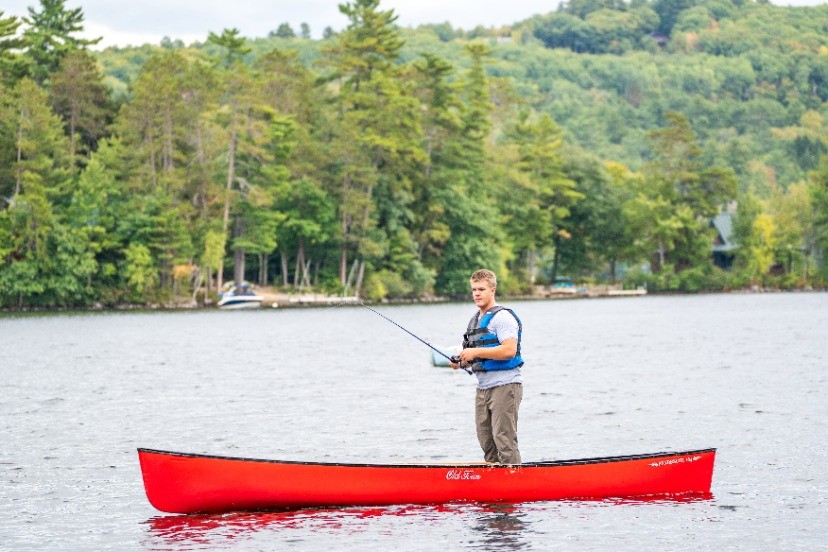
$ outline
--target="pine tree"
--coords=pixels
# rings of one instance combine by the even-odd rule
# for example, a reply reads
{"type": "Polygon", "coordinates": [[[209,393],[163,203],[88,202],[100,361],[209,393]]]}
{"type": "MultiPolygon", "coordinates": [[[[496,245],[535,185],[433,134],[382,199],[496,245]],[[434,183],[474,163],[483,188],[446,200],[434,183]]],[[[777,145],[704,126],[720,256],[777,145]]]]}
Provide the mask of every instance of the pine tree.
{"type": "MultiPolygon", "coordinates": [[[[380,11],[378,0],[359,0],[340,6],[340,11],[351,20],[347,27],[326,50],[335,76],[340,80],[341,86],[336,100],[339,113],[337,154],[343,160],[338,172],[340,180],[339,190],[341,227],[340,284],[347,289],[351,283],[347,273],[349,249],[356,253],[355,289],[359,292],[367,258],[381,256],[382,243],[387,237],[388,223],[378,233],[372,232],[376,227],[374,192],[383,187],[383,195],[407,202],[408,180],[399,177],[409,172],[405,168],[423,159],[419,146],[420,134],[416,100],[401,89],[398,78],[400,74],[396,65],[403,42],[394,24],[397,18],[393,11],[380,11]]],[[[380,219],[397,218],[392,212],[379,213],[380,219]]]]}
{"type": "Polygon", "coordinates": [[[235,28],[229,29],[225,28],[219,36],[210,31],[208,34],[208,42],[212,43],[220,47],[223,51],[223,55],[221,58],[221,64],[225,69],[229,69],[234,63],[240,60],[251,51],[250,47],[246,45],[246,40],[239,36],[239,30],[235,28]]]}
{"type": "Polygon", "coordinates": [[[85,48],[97,44],[101,39],[81,39],[73,35],[83,31],[84,14],[82,8],[66,9],[65,0],[40,0],[40,11],[28,7],[29,16],[24,19],[28,26],[24,33],[28,48],[25,53],[30,65],[29,69],[30,75],[35,81],[41,84],[47,81],[49,75],[57,70],[63,57],[72,51],[85,48]]]}
{"type": "MultiPolygon", "coordinates": [[[[234,279],[239,287],[244,276],[244,240],[234,241],[244,233],[244,220],[231,220],[236,214],[235,209],[243,191],[250,187],[260,168],[261,160],[266,154],[263,148],[268,141],[269,124],[274,112],[263,104],[255,77],[246,65],[238,61],[223,73],[224,85],[219,103],[220,107],[215,116],[216,123],[223,129],[225,146],[223,156],[226,161],[225,178],[225,188],[223,193],[222,228],[225,233],[230,232],[232,223],[232,238],[228,243],[234,250],[234,279]]],[[[221,288],[223,281],[223,273],[219,270],[217,287],[221,288]]]]}
{"type": "MultiPolygon", "coordinates": [[[[145,300],[160,300],[170,298],[173,291],[175,265],[181,264],[190,265],[195,256],[194,243],[201,237],[191,235],[189,225],[196,217],[198,211],[192,197],[189,174],[189,161],[198,156],[194,151],[189,116],[192,112],[188,103],[186,79],[190,65],[177,51],[169,51],[150,59],[133,85],[133,100],[122,110],[116,126],[128,148],[130,160],[136,168],[128,180],[128,187],[135,195],[129,198],[129,209],[118,229],[121,242],[143,245],[150,253],[158,276],[147,281],[157,282],[158,287],[144,286],[145,300]]],[[[141,294],[132,288],[133,297],[136,301],[141,294]]]]}
{"type": "Polygon", "coordinates": [[[16,159],[10,172],[14,177],[14,188],[6,209],[0,212],[0,235],[5,243],[0,249],[3,255],[0,271],[0,302],[20,307],[28,305],[59,305],[76,304],[88,294],[88,277],[97,270],[85,233],[76,231],[65,222],[65,211],[71,199],[69,160],[60,121],[50,110],[45,92],[30,79],[24,78],[13,90],[14,125],[16,129],[16,159]]]}
{"type": "MultiPolygon", "coordinates": [[[[289,117],[294,123],[289,134],[276,142],[284,143],[287,137],[291,151],[276,155],[284,164],[275,167],[287,171],[288,180],[275,174],[267,176],[272,182],[283,181],[277,191],[275,209],[285,215],[285,220],[278,225],[278,247],[280,252],[282,286],[288,286],[292,280],[294,286],[309,286],[311,281],[311,263],[319,268],[324,256],[322,248],[336,232],[330,221],[335,212],[332,200],[325,192],[321,183],[327,176],[327,134],[331,129],[325,126],[323,115],[327,98],[324,94],[324,89],[315,83],[315,76],[299,61],[298,52],[275,49],[261,57],[254,66],[259,76],[263,101],[277,112],[279,117],[289,117]],[[292,271],[289,266],[292,260],[295,265],[292,271]]],[[[260,259],[260,281],[262,263],[260,259]]],[[[273,172],[268,166],[267,173],[273,172]]]]}
{"type": "Polygon", "coordinates": [[[474,270],[486,267],[502,272],[501,232],[493,191],[486,177],[486,141],[490,138],[492,106],[484,66],[490,51],[484,44],[472,43],[466,47],[472,63],[461,82],[461,96],[464,106],[461,116],[460,134],[448,144],[443,168],[450,173],[451,185],[442,189],[441,194],[445,194],[441,201],[446,208],[445,219],[449,226],[450,236],[446,242],[434,287],[438,293],[456,296],[466,295],[468,291],[468,277],[474,270]]]}
{"type": "Polygon", "coordinates": [[[413,184],[414,196],[413,210],[414,214],[413,234],[418,244],[418,257],[431,267],[437,268],[444,244],[451,234],[448,223],[445,219],[446,207],[444,200],[448,198],[445,190],[451,188],[455,179],[450,166],[450,155],[452,144],[458,140],[462,127],[462,115],[464,107],[456,89],[449,81],[454,75],[454,68],[450,63],[432,54],[422,54],[422,59],[415,63],[415,94],[420,100],[422,108],[423,149],[426,155],[423,167],[413,184]]]}
{"type": "Polygon", "coordinates": [[[103,83],[103,77],[93,57],[85,51],[79,50],[68,54],[62,60],[59,68],[50,78],[52,103],[54,111],[62,116],[66,124],[69,137],[70,155],[74,160],[77,154],[87,158],[97,145],[97,141],[107,133],[107,120],[111,118],[111,110],[108,92],[103,83]]]}
{"type": "Polygon", "coordinates": [[[564,226],[574,204],[585,196],[575,189],[575,183],[565,175],[563,160],[560,150],[563,140],[563,133],[549,115],[542,115],[536,120],[530,120],[527,113],[523,113],[514,126],[509,130],[508,138],[517,148],[516,172],[510,185],[504,210],[510,222],[509,229],[521,254],[525,255],[528,284],[534,284],[538,249],[553,243],[555,247],[552,270],[553,280],[557,275],[561,241],[567,236],[564,226]]]}
{"type": "Polygon", "coordinates": [[[678,113],[667,113],[667,126],[649,133],[653,146],[654,158],[645,168],[647,187],[643,190],[642,203],[646,211],[650,211],[651,235],[655,243],[658,256],[657,270],[668,261],[679,271],[705,262],[710,252],[709,220],[720,210],[723,204],[734,197],[738,184],[732,170],[715,167],[704,169],[700,160],[700,151],[686,116],[678,113]]]}
{"type": "Polygon", "coordinates": [[[12,85],[24,75],[26,71],[25,59],[17,52],[26,46],[26,40],[22,37],[18,36],[18,31],[22,22],[15,16],[4,17],[4,12],[0,9],[0,87],[4,84],[12,85]]]}

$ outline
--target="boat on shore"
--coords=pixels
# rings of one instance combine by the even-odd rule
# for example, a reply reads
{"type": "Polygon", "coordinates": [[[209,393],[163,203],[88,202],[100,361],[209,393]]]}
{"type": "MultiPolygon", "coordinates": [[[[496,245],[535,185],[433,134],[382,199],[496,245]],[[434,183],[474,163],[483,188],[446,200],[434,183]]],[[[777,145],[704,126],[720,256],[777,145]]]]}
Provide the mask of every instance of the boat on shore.
{"type": "Polygon", "coordinates": [[[240,287],[230,284],[227,290],[220,294],[220,299],[217,304],[218,308],[226,310],[231,310],[255,308],[261,307],[264,297],[256,294],[247,282],[243,282],[240,287]]]}
{"type": "Polygon", "coordinates": [[[170,513],[221,513],[233,511],[287,510],[312,507],[377,506],[412,504],[442,504],[456,502],[494,503],[513,503],[570,499],[584,499],[709,496],[716,449],[528,463],[517,465],[478,463],[432,464],[348,464],[267,460],[194,454],[139,448],[138,453],[146,494],[155,509],[170,513]]]}
{"type": "MultiPolygon", "coordinates": [[[[434,350],[431,350],[431,357],[432,365],[436,367],[449,367],[450,365],[449,359],[434,350]]],[[[458,345],[452,345],[454,346],[438,347],[438,350],[450,357],[458,354],[462,351],[462,347],[458,345]]]]}
{"type": "Polygon", "coordinates": [[[220,309],[229,310],[253,308],[260,308],[264,297],[256,295],[233,295],[222,297],[217,304],[220,309]]]}

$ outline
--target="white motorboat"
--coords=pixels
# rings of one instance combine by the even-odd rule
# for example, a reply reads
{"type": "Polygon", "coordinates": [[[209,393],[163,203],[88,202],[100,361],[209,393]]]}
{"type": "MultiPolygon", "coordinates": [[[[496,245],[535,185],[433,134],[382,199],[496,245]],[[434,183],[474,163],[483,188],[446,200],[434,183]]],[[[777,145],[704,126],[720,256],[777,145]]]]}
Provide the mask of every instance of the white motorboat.
{"type": "Polygon", "coordinates": [[[248,283],[244,282],[241,287],[230,286],[228,290],[220,295],[220,299],[217,305],[220,309],[230,310],[256,308],[261,307],[264,298],[254,293],[248,283]]]}

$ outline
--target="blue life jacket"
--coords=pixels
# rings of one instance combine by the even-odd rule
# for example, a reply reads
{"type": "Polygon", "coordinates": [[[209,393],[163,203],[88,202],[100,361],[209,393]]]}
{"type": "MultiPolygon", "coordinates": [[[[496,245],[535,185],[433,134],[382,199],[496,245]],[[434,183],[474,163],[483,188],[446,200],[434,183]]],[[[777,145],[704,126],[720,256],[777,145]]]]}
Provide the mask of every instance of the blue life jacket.
{"type": "Polygon", "coordinates": [[[522,323],[516,314],[510,309],[500,306],[495,306],[482,315],[478,311],[472,318],[464,335],[463,348],[482,347],[495,347],[501,344],[495,334],[489,331],[487,327],[496,313],[506,309],[518,323],[518,341],[516,354],[513,358],[504,360],[496,360],[477,358],[472,361],[472,370],[476,372],[499,370],[508,370],[518,368],[524,364],[521,354],[522,323]]]}

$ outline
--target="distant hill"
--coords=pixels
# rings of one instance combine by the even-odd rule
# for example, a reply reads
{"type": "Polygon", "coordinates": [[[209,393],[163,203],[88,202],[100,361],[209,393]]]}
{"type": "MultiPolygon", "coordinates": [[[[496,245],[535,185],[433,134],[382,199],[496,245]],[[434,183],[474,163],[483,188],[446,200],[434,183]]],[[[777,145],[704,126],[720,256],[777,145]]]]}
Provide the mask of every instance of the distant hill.
{"type": "MultiPolygon", "coordinates": [[[[678,110],[690,119],[706,163],[733,167],[743,187],[765,195],[775,184],[785,185],[804,179],[826,148],[825,137],[828,133],[828,7],[778,7],[765,3],[718,0],[667,0],[630,4],[619,1],[572,0],[556,11],[497,29],[458,30],[445,23],[401,30],[405,42],[401,61],[409,61],[424,52],[436,54],[461,67],[468,62],[462,45],[471,40],[488,40],[494,53],[486,71],[509,85],[526,105],[552,116],[566,132],[567,141],[600,156],[637,169],[647,159],[647,132],[664,125],[663,114],[678,110]]],[[[210,45],[166,41],[164,45],[106,49],[98,55],[109,85],[119,97],[128,94],[128,86],[152,54],[164,49],[179,49],[194,56],[209,53],[210,45]]],[[[249,39],[251,61],[274,47],[296,49],[307,66],[313,66],[324,40],[273,37],[249,39]]]]}

